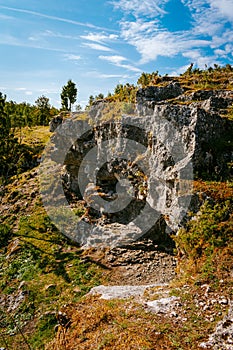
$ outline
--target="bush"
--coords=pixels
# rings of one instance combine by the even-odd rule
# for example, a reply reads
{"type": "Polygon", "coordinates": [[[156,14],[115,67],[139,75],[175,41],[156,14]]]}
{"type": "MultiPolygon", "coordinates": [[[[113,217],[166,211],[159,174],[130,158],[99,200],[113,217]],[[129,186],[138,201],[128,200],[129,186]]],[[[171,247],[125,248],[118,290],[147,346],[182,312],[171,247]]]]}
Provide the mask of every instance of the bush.
{"type": "Polygon", "coordinates": [[[232,269],[233,257],[233,239],[232,235],[233,229],[233,217],[232,208],[233,204],[230,200],[226,200],[216,204],[206,202],[201,208],[199,213],[187,223],[186,227],[179,230],[178,235],[173,237],[177,245],[178,259],[178,266],[177,270],[182,281],[186,283],[210,283],[213,287],[218,285],[219,281],[223,280],[227,283],[230,279],[230,273],[232,269]]]}
{"type": "Polygon", "coordinates": [[[228,200],[221,203],[211,204],[207,201],[200,209],[200,213],[187,223],[186,227],[179,230],[178,235],[174,238],[176,242],[178,251],[190,258],[196,259],[200,257],[205,253],[208,254],[216,248],[224,247],[228,244],[229,240],[232,240],[233,224],[232,203],[228,200]]]}
{"type": "Polygon", "coordinates": [[[8,243],[8,242],[10,239],[12,235],[12,233],[10,227],[7,225],[0,224],[0,248],[5,247],[8,243]]]}

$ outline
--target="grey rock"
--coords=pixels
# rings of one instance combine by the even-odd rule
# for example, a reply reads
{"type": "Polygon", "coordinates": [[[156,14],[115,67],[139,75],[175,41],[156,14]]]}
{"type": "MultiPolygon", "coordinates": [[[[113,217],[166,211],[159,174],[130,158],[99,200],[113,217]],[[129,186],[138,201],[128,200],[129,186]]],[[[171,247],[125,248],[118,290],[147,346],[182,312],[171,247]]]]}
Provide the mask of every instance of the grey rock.
{"type": "Polygon", "coordinates": [[[142,89],[138,89],[136,97],[137,101],[137,111],[140,116],[144,116],[151,113],[153,109],[158,102],[164,101],[170,99],[175,98],[183,93],[183,90],[178,82],[172,82],[166,86],[162,87],[150,86],[146,88],[142,89]]]}
{"type": "MultiPolygon", "coordinates": [[[[169,312],[175,304],[178,298],[173,296],[172,297],[168,297],[159,299],[158,300],[148,301],[146,304],[149,310],[155,313],[161,313],[165,314],[169,312]]],[[[174,313],[170,315],[177,318],[177,314],[173,312],[174,313]]]]}
{"type": "Polygon", "coordinates": [[[225,316],[223,320],[218,323],[215,332],[211,335],[210,336],[208,341],[200,344],[200,347],[205,348],[212,347],[213,350],[232,350],[233,348],[233,303],[231,300],[230,305],[230,307],[227,315],[225,316]]]}
{"type": "Polygon", "coordinates": [[[91,295],[100,295],[100,298],[108,300],[109,299],[122,299],[132,297],[142,297],[145,291],[149,288],[157,286],[157,284],[153,284],[151,285],[139,285],[141,286],[133,285],[128,285],[118,286],[120,285],[114,286],[106,286],[102,285],[95,287],[93,287],[89,293],[91,295]]]}
{"type": "MultiPolygon", "coordinates": [[[[194,174],[198,177],[215,175],[222,179],[227,173],[226,164],[232,161],[233,154],[230,148],[232,140],[233,123],[219,116],[217,111],[228,106],[232,98],[231,92],[198,91],[185,98],[197,101],[187,105],[172,105],[166,100],[184,97],[184,92],[177,82],[171,82],[165,87],[149,87],[145,89],[139,89],[137,93],[137,108],[138,114],[134,117],[125,115],[121,116],[121,121],[98,122],[106,101],[96,101],[90,112],[90,117],[96,125],[87,132],[82,134],[82,123],[76,125],[72,119],[62,124],[66,137],[54,139],[55,149],[65,147],[63,143],[71,138],[73,130],[77,130],[77,134],[82,135],[68,151],[64,164],[66,169],[63,178],[64,187],[68,191],[76,192],[77,197],[98,205],[90,208],[87,221],[94,220],[96,226],[89,236],[85,225],[77,230],[76,239],[82,246],[103,245],[112,246],[129,244],[144,235],[158,245],[169,241],[170,232],[176,232],[182,226],[186,219],[187,210],[198,210],[199,203],[192,198],[191,189],[194,174]],[[121,176],[126,177],[133,195],[128,197],[125,206],[121,207],[122,199],[128,187],[121,185],[121,191],[115,190],[121,176]],[[107,152],[103,147],[103,141],[114,140],[112,146],[114,153],[104,158],[105,165],[101,164],[102,156],[107,152]],[[86,161],[86,166],[80,171],[84,156],[88,155],[93,148],[97,151],[94,156],[86,161]],[[129,140],[136,140],[143,151],[134,153],[134,147],[129,146],[129,140]],[[86,198],[80,189],[80,182],[88,190],[86,198]],[[114,204],[116,197],[120,205],[114,210],[109,209],[114,204]],[[142,167],[145,176],[137,175],[142,167]],[[220,141],[223,137],[226,145],[224,149],[220,141]],[[92,177],[94,173],[97,177],[96,184],[92,177]],[[101,196],[102,200],[100,206],[97,202],[101,196]],[[124,159],[120,158],[123,153],[124,159]],[[142,220],[140,215],[143,211],[142,220]]],[[[127,263],[140,262],[140,254],[133,256],[129,255],[127,263]]]]}

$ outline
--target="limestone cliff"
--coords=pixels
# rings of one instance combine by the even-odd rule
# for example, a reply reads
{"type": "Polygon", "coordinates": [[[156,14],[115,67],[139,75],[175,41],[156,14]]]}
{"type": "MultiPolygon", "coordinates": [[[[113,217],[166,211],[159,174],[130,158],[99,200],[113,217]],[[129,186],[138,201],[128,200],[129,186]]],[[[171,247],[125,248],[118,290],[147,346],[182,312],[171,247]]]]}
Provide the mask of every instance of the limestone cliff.
{"type": "Polygon", "coordinates": [[[170,231],[177,231],[192,203],[192,180],[196,178],[221,180],[231,177],[229,165],[232,161],[232,140],[233,132],[232,121],[224,117],[233,102],[233,93],[229,91],[202,90],[189,93],[185,92],[178,82],[172,81],[164,87],[150,87],[138,90],[136,108],[132,115],[125,114],[110,108],[105,100],[96,101],[89,113],[89,120],[84,128],[82,120],[68,119],[58,128],[53,141],[58,149],[64,143],[73,142],[64,159],[63,183],[66,193],[74,192],[80,199],[84,199],[89,211],[85,218],[86,222],[95,224],[95,234],[91,233],[88,239],[77,232],[75,238],[82,244],[95,244],[101,235],[108,244],[125,244],[147,234],[155,241],[160,242],[166,240],[170,231]],[[77,137],[74,141],[74,130],[77,130],[77,137]]]}

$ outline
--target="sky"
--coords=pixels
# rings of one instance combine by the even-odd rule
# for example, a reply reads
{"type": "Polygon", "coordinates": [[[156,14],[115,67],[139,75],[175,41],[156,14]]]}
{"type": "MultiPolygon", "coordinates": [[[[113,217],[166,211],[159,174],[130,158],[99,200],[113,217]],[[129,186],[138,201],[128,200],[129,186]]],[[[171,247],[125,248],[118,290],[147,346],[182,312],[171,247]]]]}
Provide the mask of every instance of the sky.
{"type": "Polygon", "coordinates": [[[127,82],[136,84],[138,78],[142,72],[159,71],[160,74],[178,75],[184,72],[192,61],[196,67],[202,68],[216,64],[223,65],[227,63],[233,64],[233,0],[86,0],[0,0],[0,91],[7,95],[7,100],[34,104],[35,100],[42,95],[48,97],[51,105],[61,108],[60,94],[63,87],[69,79],[76,83],[78,90],[77,104],[86,105],[90,95],[112,92],[117,84],[127,82]]]}

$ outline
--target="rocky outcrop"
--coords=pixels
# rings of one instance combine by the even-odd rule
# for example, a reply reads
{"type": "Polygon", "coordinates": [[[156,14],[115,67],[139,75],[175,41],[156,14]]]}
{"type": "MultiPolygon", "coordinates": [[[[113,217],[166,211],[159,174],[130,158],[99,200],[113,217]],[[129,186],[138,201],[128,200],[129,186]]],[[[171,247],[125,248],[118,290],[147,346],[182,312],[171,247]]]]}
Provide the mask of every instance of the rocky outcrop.
{"type": "Polygon", "coordinates": [[[161,101],[165,101],[171,99],[177,98],[179,96],[183,94],[184,90],[183,90],[178,82],[170,82],[167,86],[163,86],[159,87],[155,86],[150,86],[146,88],[142,89],[138,89],[136,97],[137,101],[137,111],[139,115],[144,115],[151,114],[156,104],[161,103],[161,101]]]}
{"type": "MultiPolygon", "coordinates": [[[[68,118],[63,124],[63,128],[54,136],[55,149],[67,147],[73,137],[72,145],[67,151],[64,161],[63,183],[67,192],[72,191],[87,203],[86,222],[90,224],[94,222],[98,228],[97,232],[105,232],[104,237],[106,245],[110,243],[116,235],[123,245],[129,243],[127,239],[134,240],[147,233],[154,242],[162,242],[167,239],[169,230],[176,231],[180,226],[190,206],[192,195],[192,182],[194,177],[209,179],[224,179],[231,175],[226,165],[232,161],[232,137],[233,133],[232,122],[220,116],[218,112],[229,107],[233,100],[230,91],[197,91],[189,95],[185,94],[178,82],[173,82],[164,87],[150,87],[138,90],[137,95],[137,113],[133,116],[121,115],[103,122],[104,110],[106,106],[106,101],[98,101],[91,110],[89,115],[91,122],[85,124],[68,118]],[[188,101],[187,105],[176,103],[184,100],[188,101]],[[78,135],[74,141],[75,129],[78,135]],[[106,237],[110,237],[109,243],[106,237]]],[[[84,232],[80,243],[87,242],[84,232]]],[[[87,233],[87,228],[82,230],[87,233]]]]}
{"type": "Polygon", "coordinates": [[[54,132],[58,126],[62,124],[63,120],[63,116],[59,114],[59,115],[56,116],[50,121],[49,126],[49,130],[50,132],[54,132]]]}

